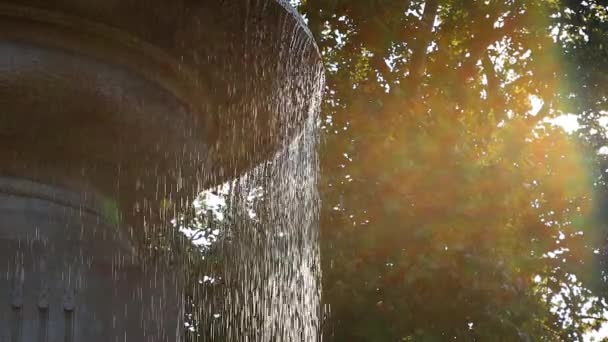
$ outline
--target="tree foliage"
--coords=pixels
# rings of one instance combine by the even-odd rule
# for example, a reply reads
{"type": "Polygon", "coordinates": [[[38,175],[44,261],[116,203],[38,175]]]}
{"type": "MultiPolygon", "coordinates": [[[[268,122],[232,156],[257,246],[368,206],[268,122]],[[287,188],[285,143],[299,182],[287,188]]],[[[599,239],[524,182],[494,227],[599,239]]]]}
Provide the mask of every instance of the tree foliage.
{"type": "Polygon", "coordinates": [[[578,1],[346,0],[306,0],[300,5],[324,56],[328,80],[324,109],[321,194],[323,199],[322,232],[325,301],[328,305],[326,338],[341,341],[440,341],[454,338],[468,340],[540,341],[581,340],[584,333],[600,326],[606,306],[601,276],[596,278],[604,237],[597,221],[606,162],[595,152],[607,143],[604,118],[608,113],[608,20],[606,1],[578,1]],[[547,121],[568,114],[577,114],[582,129],[571,135],[547,121]]]}

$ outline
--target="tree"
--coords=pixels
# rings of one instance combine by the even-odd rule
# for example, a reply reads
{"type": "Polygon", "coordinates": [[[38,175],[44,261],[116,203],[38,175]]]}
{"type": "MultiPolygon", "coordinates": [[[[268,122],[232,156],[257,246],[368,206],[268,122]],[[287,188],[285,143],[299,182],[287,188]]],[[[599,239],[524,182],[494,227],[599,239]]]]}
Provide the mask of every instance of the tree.
{"type": "Polygon", "coordinates": [[[604,191],[597,179],[602,162],[594,152],[606,143],[599,123],[606,103],[607,5],[598,1],[413,1],[306,0],[301,5],[324,56],[328,77],[327,95],[324,107],[321,195],[323,199],[322,231],[325,302],[331,306],[326,330],[327,338],[341,341],[446,340],[454,337],[467,340],[580,340],[586,331],[599,325],[606,306],[591,278],[592,256],[606,236],[593,233],[594,194],[604,191]],[[572,137],[545,120],[576,112],[585,129],[572,137]]]}

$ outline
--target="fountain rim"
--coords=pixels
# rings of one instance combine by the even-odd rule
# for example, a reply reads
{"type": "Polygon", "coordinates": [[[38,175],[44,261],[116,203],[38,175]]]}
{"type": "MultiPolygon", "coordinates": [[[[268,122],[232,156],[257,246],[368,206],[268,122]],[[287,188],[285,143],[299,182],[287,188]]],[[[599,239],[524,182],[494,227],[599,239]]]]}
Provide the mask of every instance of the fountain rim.
{"type": "Polygon", "coordinates": [[[307,25],[304,19],[298,11],[294,7],[289,4],[287,0],[275,0],[278,4],[284,8],[287,12],[291,14],[298,23],[303,32],[308,35],[308,36],[311,41],[319,59],[322,60],[322,56],[318,45],[311,31],[307,25]]]}
{"type": "MultiPolygon", "coordinates": [[[[34,155],[14,153],[15,167],[0,168],[0,176],[21,177],[78,191],[89,190],[116,201],[120,213],[129,213],[137,196],[147,196],[157,202],[154,186],[141,187],[136,194],[132,187],[140,173],[148,185],[158,181],[157,173],[166,175],[166,194],[175,207],[190,200],[198,191],[241,176],[258,165],[270,160],[302,134],[301,128],[310,112],[299,115],[292,131],[276,123],[280,108],[264,108],[262,103],[252,114],[247,107],[235,107],[231,115],[251,115],[245,123],[262,123],[263,135],[258,141],[246,136],[240,141],[239,129],[244,132],[249,127],[236,125],[236,129],[228,130],[212,121],[218,116],[204,107],[204,102],[212,103],[217,95],[206,77],[211,63],[203,57],[217,55],[221,59],[224,53],[232,51],[224,48],[225,38],[235,38],[236,49],[254,47],[259,34],[263,36],[251,59],[269,57],[269,63],[262,65],[269,76],[264,85],[274,83],[262,95],[280,95],[281,78],[291,74],[283,71],[273,74],[279,62],[276,49],[298,49],[298,54],[290,54],[292,67],[300,71],[314,73],[313,77],[297,79],[303,89],[317,87],[314,96],[321,96],[324,68],[319,48],[303,19],[287,0],[244,0],[229,8],[220,0],[194,2],[187,0],[154,0],[144,3],[133,0],[61,0],[54,4],[32,0],[0,0],[0,41],[35,49],[48,50],[60,57],[50,60],[58,65],[72,58],[109,67],[124,74],[126,80],[133,79],[149,85],[167,95],[179,110],[162,116],[170,119],[179,116],[183,122],[192,122],[194,130],[185,134],[182,125],[169,126],[156,122],[139,112],[138,98],[130,103],[133,93],[107,94],[99,93],[99,103],[106,100],[114,106],[121,106],[120,116],[141,119],[131,126],[111,116],[109,123],[119,125],[121,136],[129,136],[131,132],[141,138],[132,140],[138,149],[125,149],[118,154],[97,155],[86,153],[91,145],[72,144],[63,164],[50,164],[34,155]],[[128,172],[121,174],[125,180],[118,189],[110,176],[121,163],[128,172]],[[183,155],[199,157],[189,164],[180,165],[179,173],[174,173],[173,162],[183,155]],[[81,173],[71,165],[93,165],[90,173],[81,173]],[[234,20],[223,25],[224,18],[215,16],[233,13],[238,7],[234,20]],[[235,147],[224,154],[220,147],[235,142],[235,147]],[[26,165],[36,165],[31,173],[22,174],[26,165]],[[155,27],[156,15],[163,16],[166,10],[167,14],[155,27]],[[141,127],[149,127],[145,135],[138,134],[141,127]],[[206,39],[214,45],[196,45],[206,39]],[[224,129],[209,133],[207,127],[224,129]],[[117,19],[112,17],[114,8],[119,13],[117,19]],[[168,133],[159,139],[157,132],[168,133]],[[160,5],[148,11],[148,5],[160,5]],[[194,59],[198,53],[201,63],[194,59]],[[96,169],[97,164],[106,167],[96,169]]],[[[61,100],[61,96],[73,97],[79,82],[93,80],[102,83],[115,78],[94,78],[95,68],[81,78],[75,69],[67,68],[65,76],[52,68],[40,79],[37,73],[28,74],[29,70],[8,75],[8,86],[15,82],[25,90],[32,84],[41,84],[38,91],[45,96],[33,107],[31,103],[17,103],[25,119],[16,122],[17,128],[28,125],[28,110],[46,111],[43,102],[61,100]]],[[[90,97],[76,97],[64,118],[80,118],[91,103],[88,99],[97,100],[96,83],[83,94],[90,97]]],[[[100,107],[96,121],[106,120],[105,107],[100,107]]],[[[73,142],[84,137],[77,134],[65,141],[73,142]]],[[[113,138],[101,131],[99,141],[113,138]]],[[[285,122],[294,123],[295,116],[284,116],[285,122]]],[[[10,58],[20,58],[9,54],[5,60],[10,71],[10,58]]],[[[61,154],[60,142],[50,147],[61,154]]],[[[62,115],[62,108],[55,108],[54,114],[62,115]]],[[[32,58],[31,65],[44,65],[32,58]]],[[[18,94],[9,87],[7,94],[18,94]]],[[[109,202],[103,199],[104,211],[109,202]]],[[[23,144],[11,148],[28,148],[23,144]]],[[[225,106],[219,101],[212,106],[225,106]]],[[[74,126],[79,127],[81,121],[75,121],[74,126]]],[[[248,70],[257,72],[255,65],[248,70]]],[[[87,129],[93,126],[81,125],[87,129]]]]}
{"type": "Polygon", "coordinates": [[[95,215],[100,215],[104,203],[104,199],[95,193],[89,192],[81,192],[71,191],[63,187],[59,187],[22,178],[0,176],[0,193],[5,195],[30,198],[52,203],[67,208],[95,215]]]}
{"type": "MultiPolygon", "coordinates": [[[[180,61],[162,48],[140,38],[128,31],[98,22],[51,10],[11,4],[0,0],[0,18],[2,18],[0,39],[31,43],[47,47],[60,49],[76,53],[105,62],[125,67],[166,90],[186,105],[192,106],[192,99],[204,97],[210,93],[203,83],[198,82],[196,68],[180,61]]],[[[311,32],[301,15],[285,0],[268,0],[281,8],[297,23],[299,30],[307,36],[320,67],[324,69],[319,48],[311,32]]]]}
{"type": "MultiPolygon", "coordinates": [[[[51,206],[56,208],[56,213],[77,215],[81,218],[87,216],[94,218],[96,222],[106,227],[115,235],[111,243],[112,246],[117,246],[132,256],[138,256],[137,250],[133,247],[132,243],[129,239],[121,230],[117,229],[118,225],[117,220],[113,215],[118,215],[117,208],[106,198],[92,191],[73,191],[67,188],[39,182],[23,178],[0,176],[0,196],[7,196],[10,198],[18,198],[42,203],[46,206],[51,206]]],[[[32,206],[27,208],[32,212],[36,210],[42,210],[46,213],[50,212],[48,208],[42,209],[40,207],[32,206]]],[[[81,231],[78,235],[83,239],[86,231],[81,231]]],[[[45,230],[40,228],[40,232],[44,234],[45,230]]],[[[4,240],[1,236],[0,240],[4,240]]]]}

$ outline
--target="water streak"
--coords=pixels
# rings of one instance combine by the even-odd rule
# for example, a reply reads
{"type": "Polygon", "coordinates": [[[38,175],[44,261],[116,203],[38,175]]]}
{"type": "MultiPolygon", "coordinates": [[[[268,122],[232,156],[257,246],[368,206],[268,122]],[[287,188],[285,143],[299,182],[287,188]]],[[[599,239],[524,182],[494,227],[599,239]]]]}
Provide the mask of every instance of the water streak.
{"type": "Polygon", "coordinates": [[[317,189],[318,159],[317,153],[318,137],[317,127],[318,117],[315,105],[307,120],[303,131],[291,144],[272,159],[239,178],[203,193],[196,205],[199,214],[194,225],[181,228],[182,232],[193,239],[203,253],[205,259],[195,273],[199,280],[192,291],[194,297],[187,324],[194,341],[198,336],[201,340],[312,341],[319,339],[320,319],[320,271],[318,237],[318,223],[319,201],[317,189]]]}

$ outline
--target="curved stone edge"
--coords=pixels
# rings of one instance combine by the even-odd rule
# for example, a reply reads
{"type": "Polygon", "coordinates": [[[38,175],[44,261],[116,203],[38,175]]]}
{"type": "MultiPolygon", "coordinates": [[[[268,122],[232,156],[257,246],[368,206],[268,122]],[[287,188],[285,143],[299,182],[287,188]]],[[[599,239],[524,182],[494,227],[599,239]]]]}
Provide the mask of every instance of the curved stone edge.
{"type": "MultiPolygon", "coordinates": [[[[135,25],[124,21],[131,9],[144,7],[137,1],[108,1],[92,1],[88,4],[78,0],[58,0],[56,7],[33,0],[0,0],[0,16],[7,18],[0,23],[0,39],[15,39],[76,52],[117,65],[122,65],[149,80],[160,85],[193,110],[201,114],[201,123],[207,127],[215,127],[218,123],[204,110],[210,110],[200,103],[213,103],[214,82],[218,79],[212,74],[217,62],[196,62],[196,55],[219,57],[223,50],[217,48],[217,44],[245,44],[251,37],[238,37],[236,42],[217,41],[212,39],[209,47],[201,46],[200,34],[213,29],[213,11],[224,6],[223,2],[211,0],[198,3],[188,3],[182,0],[174,3],[162,0],[151,1],[160,7],[169,9],[178,8],[174,13],[180,20],[163,18],[159,26],[167,25],[168,35],[157,37],[160,31],[150,21],[159,10],[152,9],[138,16],[135,11],[135,25]],[[112,19],[107,8],[118,9],[118,19],[112,19]],[[183,62],[176,59],[182,52],[186,58],[183,62]],[[195,34],[184,34],[181,30],[193,30],[195,34]],[[202,22],[197,23],[200,14],[202,22]]],[[[262,32],[273,33],[281,29],[273,18],[281,16],[297,27],[296,34],[305,37],[306,57],[300,67],[310,72],[318,66],[323,74],[324,68],[318,46],[301,15],[285,0],[245,1],[237,5],[227,4],[232,9],[222,10],[223,14],[232,10],[254,9],[252,19],[271,23],[267,26],[262,24],[262,32]]],[[[252,149],[244,154],[265,154],[257,158],[237,163],[228,169],[240,169],[232,177],[280,150],[280,144],[292,140],[296,134],[288,132],[286,137],[280,137],[284,132],[268,132],[269,139],[263,139],[248,145],[252,149]],[[262,150],[259,144],[269,145],[262,150]]],[[[211,147],[217,136],[218,128],[203,133],[207,144],[211,147]]],[[[273,121],[276,113],[263,114],[273,121]]],[[[247,17],[246,12],[236,13],[239,18],[247,17]]],[[[293,122],[295,118],[288,117],[281,120],[293,122]]],[[[231,36],[211,34],[214,38],[231,36]]],[[[250,120],[246,118],[243,122],[245,128],[250,120]]],[[[235,154],[234,161],[243,158],[235,154]]],[[[248,115],[236,115],[237,119],[248,115]]],[[[235,33],[241,32],[237,25],[235,33]]],[[[268,46],[275,51],[277,46],[268,46]]],[[[217,30],[223,30],[227,26],[223,26],[217,30]]],[[[259,51],[264,56],[264,48],[259,51]]],[[[263,97],[270,94],[259,94],[263,97]]],[[[274,70],[266,70],[272,74],[274,70]]]]}
{"type": "MultiPolygon", "coordinates": [[[[39,39],[42,47],[60,50],[83,57],[89,58],[136,72],[147,81],[163,86],[167,85],[167,79],[178,79],[189,72],[174,74],[173,66],[187,70],[188,62],[174,64],[175,56],[204,41],[206,37],[195,34],[182,36],[183,40],[177,44],[170,37],[181,29],[186,30],[195,25],[195,31],[205,33],[210,24],[223,22],[225,18],[212,16],[220,4],[233,5],[228,9],[221,9],[221,14],[230,14],[232,10],[247,7],[242,3],[247,2],[252,10],[252,18],[244,12],[237,12],[237,16],[226,25],[220,25],[214,40],[210,40],[215,46],[203,46],[199,53],[203,55],[208,51],[217,53],[218,60],[222,62],[224,38],[235,38],[236,51],[251,51],[242,49],[252,46],[258,35],[238,36],[246,31],[242,25],[246,24],[250,34],[259,27],[265,42],[257,45],[262,47],[252,61],[258,62],[268,56],[274,59],[269,63],[261,64],[269,76],[267,80],[274,82],[273,87],[264,88],[270,92],[261,95],[269,95],[275,98],[282,98],[281,80],[288,79],[290,75],[315,74],[316,80],[300,79],[296,81],[300,96],[299,102],[310,102],[310,96],[321,97],[323,66],[318,47],[303,19],[286,0],[244,0],[237,2],[214,0],[195,2],[183,0],[175,2],[176,6],[188,9],[203,7],[198,13],[176,11],[185,22],[169,20],[170,28],[176,30],[161,38],[154,36],[160,28],[151,26],[150,18],[162,11],[152,9],[136,18],[138,24],[125,23],[124,27],[114,25],[127,17],[130,8],[143,8],[139,0],[122,0],[128,4],[123,7],[123,2],[118,0],[90,0],[90,2],[79,0],[57,0],[57,9],[51,4],[35,0],[0,0],[0,4],[21,8],[23,11],[12,11],[17,14],[14,22],[26,30],[15,32],[0,29],[0,39],[6,40],[8,36],[24,33],[22,37],[16,37],[21,41],[29,42],[33,38],[39,39]],[[264,45],[270,43],[271,51],[281,50],[284,46],[269,37],[278,37],[298,47],[298,53],[289,54],[289,46],[283,50],[289,58],[285,61],[277,59],[275,55],[263,49],[264,45]],[[88,16],[78,16],[79,11],[85,11],[88,6],[114,7],[125,9],[120,18],[113,21],[108,12],[94,12],[88,16]],[[137,69],[132,70],[131,64],[124,64],[124,60],[132,62],[141,62],[149,72],[141,72],[137,69]],[[274,76],[276,66],[282,66],[287,62],[291,70],[283,71],[280,76],[274,76]],[[55,45],[58,38],[66,38],[65,46],[55,45]],[[83,22],[90,30],[77,30],[83,22]],[[196,22],[199,13],[203,17],[197,29],[196,22]],[[120,32],[135,32],[130,36],[122,37],[120,32]],[[152,39],[150,44],[143,33],[149,32],[147,38],[159,38],[159,40],[152,39]],[[225,28],[235,28],[234,32],[226,34],[225,28]],[[45,38],[36,37],[41,33],[50,35],[45,38]],[[81,7],[74,9],[69,4],[76,4],[81,7]],[[293,34],[297,39],[291,40],[288,36],[293,34]],[[287,26],[289,31],[280,31],[287,26]],[[52,27],[54,32],[45,29],[52,27]],[[156,44],[159,41],[167,45],[156,44]],[[151,79],[144,76],[155,76],[151,79]],[[38,14],[31,11],[40,11],[38,14]]],[[[229,139],[225,141],[240,143],[238,133],[247,134],[252,131],[264,134],[262,142],[257,141],[253,144],[242,143],[245,152],[238,154],[237,161],[228,165],[219,157],[218,162],[213,162],[213,158],[209,158],[212,167],[219,165],[218,169],[203,169],[197,164],[188,162],[184,164],[184,158],[179,158],[182,167],[194,176],[184,181],[189,188],[174,186],[165,194],[171,204],[182,202],[204,187],[211,186],[241,175],[252,167],[270,159],[301,132],[301,125],[310,112],[306,111],[291,111],[280,118],[287,125],[250,126],[258,121],[248,118],[238,128],[243,130],[230,130],[237,133],[236,139],[229,139]],[[197,184],[191,180],[209,172],[212,176],[197,184]],[[267,128],[279,128],[269,131],[267,128]]],[[[148,193],[135,193],[130,189],[127,197],[120,197],[122,212],[130,214],[130,209],[135,201],[145,199],[156,199],[148,193]]],[[[181,180],[182,174],[168,174],[175,169],[162,169],[168,177],[167,183],[178,184],[181,180]]],[[[255,95],[257,82],[248,80],[250,84],[248,89],[243,88],[243,94],[255,95]]],[[[163,4],[164,8],[173,9],[174,3],[164,0],[153,0],[149,2],[163,4]]],[[[203,84],[196,89],[200,101],[205,101],[205,93],[200,93],[207,87],[203,84]]],[[[163,146],[164,151],[168,151],[173,156],[178,156],[180,151],[163,146]]],[[[231,112],[239,118],[240,109],[246,108],[247,102],[244,106],[236,108],[231,112]]],[[[206,131],[192,137],[193,140],[206,137],[206,131]]],[[[48,180],[44,174],[34,179],[43,182],[48,180]]],[[[268,110],[269,117],[275,119],[273,110],[268,110]]],[[[239,61],[240,55],[232,55],[233,61],[239,61]]],[[[252,72],[252,80],[256,75],[253,67],[247,70],[252,72]]],[[[0,28],[7,24],[5,20],[0,20],[0,28]]],[[[12,172],[11,176],[21,176],[20,172],[12,172]]],[[[104,194],[115,195],[106,191],[100,188],[104,194]]],[[[216,65],[207,63],[202,68],[216,65]]],[[[132,178],[122,184],[131,184],[132,178]]],[[[31,110],[31,106],[26,105],[22,107],[31,110]]],[[[187,102],[176,96],[183,104],[187,102]]],[[[62,181],[53,184],[64,185],[62,181]]],[[[183,82],[191,84],[191,79],[183,82]]],[[[29,160],[23,165],[31,165],[29,160]]],[[[207,120],[204,114],[201,121],[207,120]]],[[[201,122],[202,127],[208,123],[201,122]]],[[[238,95],[230,100],[238,99],[238,95]]],[[[166,14],[171,17],[171,11],[166,14]]],[[[155,141],[153,136],[149,141],[155,141]]],[[[137,165],[144,164],[145,160],[137,165]]]]}
{"type": "Polygon", "coordinates": [[[322,56],[320,52],[319,47],[313,35],[304,19],[300,13],[290,4],[288,0],[275,0],[278,4],[284,8],[287,12],[294,16],[295,20],[298,22],[302,29],[308,36],[311,40],[316,51],[319,59],[322,60],[322,56]]]}

